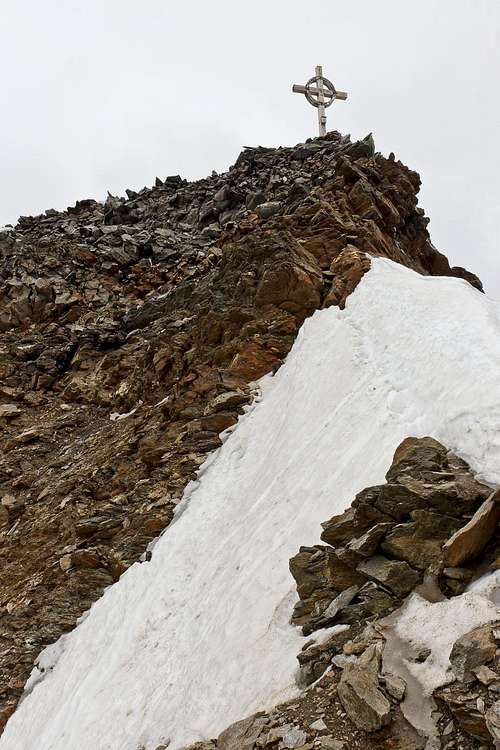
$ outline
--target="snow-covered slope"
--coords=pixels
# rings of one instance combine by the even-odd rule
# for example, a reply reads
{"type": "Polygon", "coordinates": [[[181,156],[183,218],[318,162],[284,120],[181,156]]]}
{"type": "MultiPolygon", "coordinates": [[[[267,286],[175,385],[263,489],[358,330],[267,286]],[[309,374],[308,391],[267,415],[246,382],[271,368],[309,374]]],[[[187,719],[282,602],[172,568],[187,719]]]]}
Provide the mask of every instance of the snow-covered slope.
{"type": "Polygon", "coordinates": [[[500,483],[500,378],[500,323],[496,306],[461,279],[423,277],[387,260],[377,259],[342,311],[336,308],[320,311],[306,321],[284,367],[275,376],[262,379],[262,400],[243,418],[219,451],[202,468],[198,484],[189,488],[184,511],[156,544],[151,562],[135,565],[95,604],[81,625],[41,656],[43,665],[54,664],[24,699],[0,739],[0,750],[135,750],[142,745],[150,750],[170,738],[172,750],[200,738],[213,736],[235,720],[293,694],[296,655],[304,639],[288,623],[295,595],[287,562],[301,544],[318,543],[321,522],[345,508],[361,488],[382,481],[396,446],[408,435],[432,435],[464,456],[485,481],[500,483]]]}

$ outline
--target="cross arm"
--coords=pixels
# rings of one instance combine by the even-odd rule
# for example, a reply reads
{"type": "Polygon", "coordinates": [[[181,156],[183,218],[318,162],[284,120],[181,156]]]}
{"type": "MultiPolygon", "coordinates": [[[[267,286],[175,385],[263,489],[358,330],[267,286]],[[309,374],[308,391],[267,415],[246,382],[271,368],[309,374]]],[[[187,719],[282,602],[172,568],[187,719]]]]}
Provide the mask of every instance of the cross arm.
{"type": "MultiPolygon", "coordinates": [[[[299,93],[304,94],[308,91],[312,94],[318,94],[319,90],[315,87],[311,87],[308,89],[303,85],[294,84],[292,87],[292,91],[295,93],[299,93]]],[[[336,91],[335,96],[336,99],[345,100],[348,98],[348,94],[346,92],[336,91]]],[[[331,98],[332,96],[331,92],[324,89],[322,94],[326,97],[331,98]]]]}

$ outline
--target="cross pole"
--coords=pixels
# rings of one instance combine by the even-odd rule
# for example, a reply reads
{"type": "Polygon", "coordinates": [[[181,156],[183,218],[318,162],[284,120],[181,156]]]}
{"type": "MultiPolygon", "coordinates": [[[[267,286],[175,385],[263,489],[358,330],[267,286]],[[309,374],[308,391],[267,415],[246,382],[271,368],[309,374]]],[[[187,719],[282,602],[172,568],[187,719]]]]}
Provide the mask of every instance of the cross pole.
{"type": "Polygon", "coordinates": [[[296,84],[292,85],[292,92],[304,94],[308,102],[312,105],[317,108],[318,115],[319,137],[326,135],[326,108],[332,104],[335,99],[346,100],[349,95],[345,92],[337,91],[331,82],[327,79],[323,77],[322,66],[318,65],[315,69],[316,75],[308,81],[305,86],[296,84]]]}

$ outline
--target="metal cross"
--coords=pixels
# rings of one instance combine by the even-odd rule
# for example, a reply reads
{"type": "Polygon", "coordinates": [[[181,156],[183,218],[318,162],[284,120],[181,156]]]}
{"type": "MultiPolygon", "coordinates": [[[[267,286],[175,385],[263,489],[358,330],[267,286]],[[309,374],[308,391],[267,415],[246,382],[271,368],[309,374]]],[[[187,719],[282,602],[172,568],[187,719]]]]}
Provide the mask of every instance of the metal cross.
{"type": "Polygon", "coordinates": [[[319,136],[324,136],[326,133],[326,114],[325,109],[332,104],[335,99],[346,100],[348,96],[346,92],[337,91],[331,82],[323,76],[321,65],[315,67],[316,75],[310,79],[305,86],[294,84],[292,87],[292,92],[304,94],[308,102],[318,109],[318,114],[319,136]]]}

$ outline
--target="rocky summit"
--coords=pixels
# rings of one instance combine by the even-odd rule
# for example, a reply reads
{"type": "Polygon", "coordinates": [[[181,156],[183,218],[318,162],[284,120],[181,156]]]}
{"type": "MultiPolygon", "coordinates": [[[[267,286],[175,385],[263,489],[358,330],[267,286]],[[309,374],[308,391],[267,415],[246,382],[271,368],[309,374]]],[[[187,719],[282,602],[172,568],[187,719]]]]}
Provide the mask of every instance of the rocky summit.
{"type": "MultiPolygon", "coordinates": [[[[379,257],[423,275],[452,277],[482,292],[481,282],[473,273],[454,266],[431,243],[423,210],[417,205],[420,177],[393,157],[377,153],[372,135],[356,142],[333,131],[326,136],[287,148],[246,147],[228,172],[190,183],[177,176],[156,179],[155,186],[100,202],[85,199],[63,212],[52,210],[0,230],[0,414],[1,446],[0,549],[0,725],[3,729],[16,708],[40,652],[76,627],[85,612],[134,565],[151,559],[152,544],[182,512],[181,501],[188,483],[198,481],[200,468],[259,397],[258,379],[278,373],[306,319],[320,309],[349,306],[348,298],[379,257]]],[[[416,709],[425,663],[434,658],[402,635],[409,609],[417,598],[427,606],[462,600],[474,582],[497,570],[499,501],[495,488],[481,480],[455,449],[417,431],[399,445],[384,483],[362,489],[341,514],[325,519],[315,546],[299,546],[290,560],[290,587],[296,582],[297,595],[286,617],[308,639],[297,656],[297,694],[287,702],[266,706],[223,729],[217,738],[201,737],[199,747],[227,750],[263,748],[388,748],[478,748],[500,743],[499,621],[474,624],[451,644],[447,676],[416,709]]],[[[146,746],[137,735],[129,747],[158,750],[169,745],[146,746]]],[[[117,747],[108,736],[96,750],[117,747]]],[[[24,696],[43,690],[29,682],[24,696]]]]}

